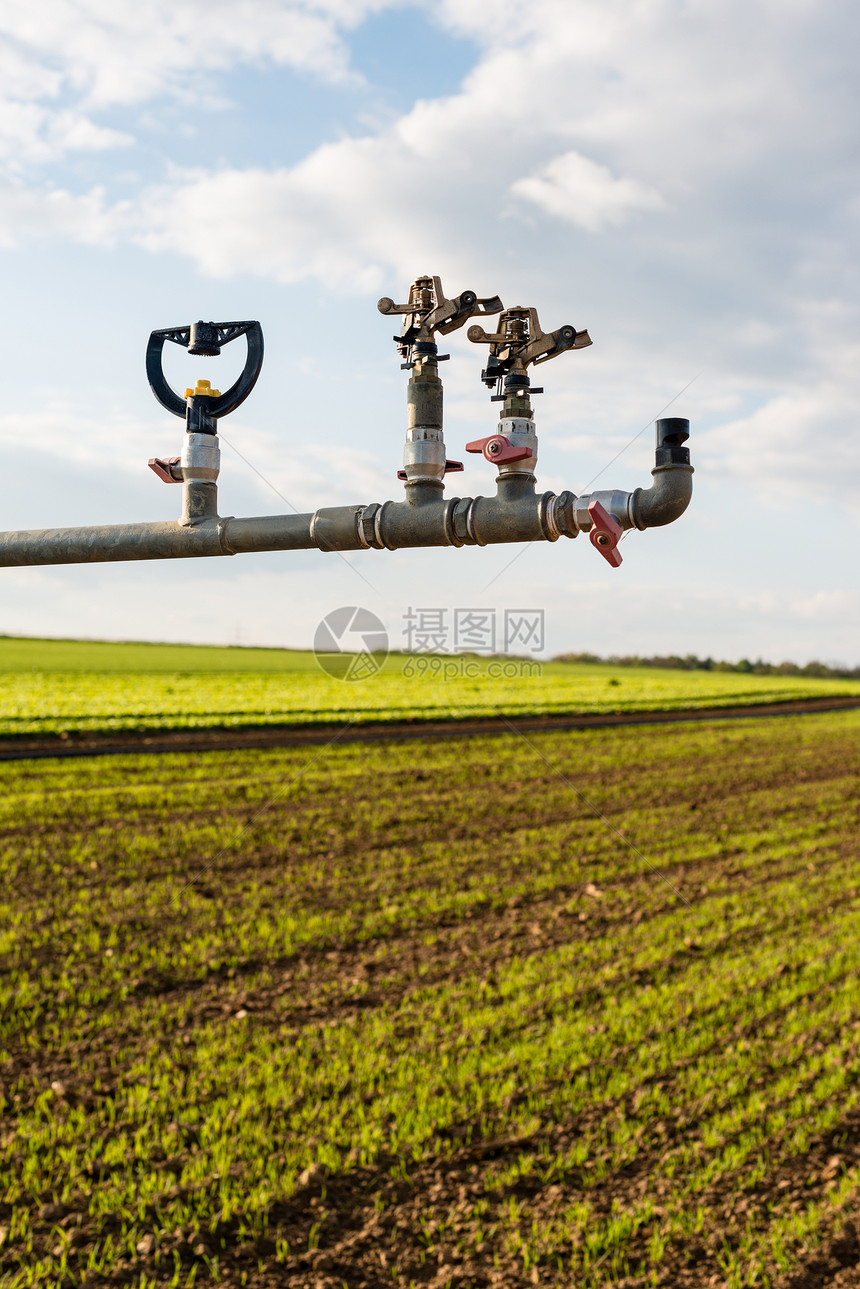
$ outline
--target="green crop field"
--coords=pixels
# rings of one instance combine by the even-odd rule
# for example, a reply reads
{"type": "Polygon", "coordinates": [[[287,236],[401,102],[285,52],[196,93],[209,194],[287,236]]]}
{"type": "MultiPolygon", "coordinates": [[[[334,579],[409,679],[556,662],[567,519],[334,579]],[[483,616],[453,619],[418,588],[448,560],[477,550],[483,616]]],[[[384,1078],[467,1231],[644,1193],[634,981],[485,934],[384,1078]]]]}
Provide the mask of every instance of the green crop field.
{"type": "Polygon", "coordinates": [[[2,763],[2,1029],[0,1033],[0,1275],[6,1289],[101,1284],[355,1287],[414,1286],[777,1286],[810,1258],[831,1269],[859,1254],[840,1224],[856,1207],[860,1168],[860,789],[860,714],[855,713],[446,741],[2,763]]]}
{"type": "Polygon", "coordinates": [[[355,721],[425,720],[491,716],[500,711],[509,715],[564,714],[744,705],[832,695],[860,694],[860,682],[792,676],[768,676],[536,662],[532,660],[392,655],[379,673],[357,684],[332,678],[322,673],[311,654],[298,651],[87,642],[37,641],[0,638],[0,737],[73,734],[93,730],[200,729],[355,721]]]}

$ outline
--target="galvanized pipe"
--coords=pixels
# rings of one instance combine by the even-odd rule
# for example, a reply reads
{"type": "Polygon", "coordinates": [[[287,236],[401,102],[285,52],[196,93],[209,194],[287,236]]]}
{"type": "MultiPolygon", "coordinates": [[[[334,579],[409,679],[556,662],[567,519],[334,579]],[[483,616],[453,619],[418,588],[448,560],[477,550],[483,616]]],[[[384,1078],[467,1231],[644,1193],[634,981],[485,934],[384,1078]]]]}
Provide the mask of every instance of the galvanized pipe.
{"type": "Polygon", "coordinates": [[[229,555],[222,542],[227,520],[203,520],[193,525],[176,522],[164,522],[6,532],[0,533],[0,566],[50,565],[229,555]]]}
{"type": "MultiPolygon", "coordinates": [[[[484,545],[574,537],[592,525],[580,507],[591,498],[573,498],[571,494],[536,493],[533,483],[510,476],[500,479],[496,497],[444,498],[442,493],[416,501],[324,508],[315,513],[241,518],[202,517],[192,522],[164,522],[6,532],[0,533],[0,567],[223,556],[247,553],[318,548],[325,551],[440,546],[484,545]]],[[[632,493],[594,493],[590,497],[606,497],[623,526],[643,528],[670,522],[687,507],[691,493],[691,472],[688,468],[655,472],[655,485],[632,493]]]]}
{"type": "Polygon", "coordinates": [[[315,543],[311,534],[311,527],[314,516],[308,513],[297,514],[241,518],[229,518],[222,521],[223,527],[222,538],[223,554],[238,554],[315,548],[315,543]]]}
{"type": "Polygon", "coordinates": [[[692,491],[692,471],[687,450],[673,442],[669,427],[687,422],[658,421],[658,447],[652,487],[632,492],[601,491],[581,496],[536,492],[534,475],[526,470],[507,469],[499,473],[495,497],[445,498],[441,479],[423,477],[406,481],[404,501],[321,508],[314,513],[226,519],[217,515],[217,485],[198,476],[183,482],[182,516],[179,521],[24,531],[0,532],[0,567],[224,556],[246,553],[308,549],[327,551],[494,544],[572,538],[593,527],[587,505],[598,499],[623,528],[646,528],[670,523],[686,510],[692,491]]]}
{"type": "MultiPolygon", "coordinates": [[[[179,521],[10,532],[0,532],[0,567],[224,556],[246,553],[308,549],[330,551],[476,545],[552,540],[592,530],[591,541],[617,567],[615,547],[623,529],[668,525],[686,509],[692,489],[688,449],[689,422],[675,418],[656,421],[657,449],[652,487],[633,492],[601,491],[578,497],[569,492],[537,494],[535,479],[538,445],[525,368],[528,362],[552,356],[588,336],[568,327],[544,336],[534,310],[507,311],[518,327],[530,326],[538,348],[526,346],[512,367],[510,351],[498,367],[502,406],[496,434],[466,445],[469,452],[480,453],[498,469],[495,497],[445,498],[444,475],[463,468],[460,462],[447,461],[443,427],[443,396],[434,331],[447,332],[475,313],[494,313],[503,308],[499,299],[478,301],[473,292],[445,301],[438,277],[415,282],[408,307],[380,300],[381,312],[407,315],[398,345],[410,371],[402,478],[405,484],[403,501],[322,508],[313,513],[224,519],[217,514],[217,482],[220,464],[217,418],[234,409],[254,385],[262,358],[262,335],[258,323],[194,324],[189,328],[153,332],[147,352],[147,372],[157,398],[169,411],[185,417],[186,431],[181,458],[154,458],[148,463],[165,483],[182,483],[182,503],[179,521]],[[248,338],[248,357],[242,378],[223,396],[201,380],[183,401],[164,381],[160,355],[166,339],[184,344],[193,353],[214,353],[240,333],[248,338]],[[436,312],[422,303],[435,292],[436,312]],[[427,330],[416,337],[416,317],[427,330]]],[[[497,377],[481,375],[491,388],[497,377]]],[[[478,326],[479,340],[492,339],[478,326]]]]}

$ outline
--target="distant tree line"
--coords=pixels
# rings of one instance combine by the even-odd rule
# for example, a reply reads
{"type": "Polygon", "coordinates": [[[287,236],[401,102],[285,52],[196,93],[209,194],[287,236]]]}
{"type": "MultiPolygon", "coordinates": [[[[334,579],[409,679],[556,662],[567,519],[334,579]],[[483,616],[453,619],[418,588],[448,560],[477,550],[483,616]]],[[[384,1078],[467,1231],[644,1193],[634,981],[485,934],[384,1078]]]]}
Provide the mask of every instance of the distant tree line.
{"type": "Polygon", "coordinates": [[[601,664],[622,667],[635,667],[743,673],[762,675],[791,675],[826,678],[860,679],[860,667],[850,668],[832,667],[818,661],[812,661],[802,666],[796,663],[787,661],[776,664],[766,662],[760,659],[754,661],[744,658],[737,662],[719,661],[709,657],[701,658],[694,654],[644,657],[636,655],[612,656],[604,658],[588,652],[574,653],[570,652],[555,656],[553,662],[580,664],[601,664]]]}

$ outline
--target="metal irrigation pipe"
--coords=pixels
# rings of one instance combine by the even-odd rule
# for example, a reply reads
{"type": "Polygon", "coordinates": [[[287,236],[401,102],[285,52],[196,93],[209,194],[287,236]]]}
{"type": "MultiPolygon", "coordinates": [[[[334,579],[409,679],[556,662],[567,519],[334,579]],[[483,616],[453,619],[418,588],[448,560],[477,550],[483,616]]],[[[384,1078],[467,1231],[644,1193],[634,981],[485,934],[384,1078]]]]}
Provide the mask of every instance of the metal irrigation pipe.
{"type": "Polygon", "coordinates": [[[402,501],[320,508],[313,513],[236,518],[218,516],[217,493],[220,459],[217,419],[235,409],[252,390],[262,365],[263,341],[259,322],[205,323],[153,332],[147,350],[147,374],[156,397],[167,410],[186,419],[186,434],[182,457],[150,460],[149,465],[164,482],[182,484],[182,510],[178,521],[0,532],[0,567],[226,556],[255,552],[312,549],[339,551],[553,541],[587,531],[594,548],[615,568],[622,562],[616,546],[625,529],[661,526],[677,520],[690,502],[693,472],[686,443],[690,422],[679,417],[656,421],[656,458],[651,487],[628,492],[603,490],[579,495],[536,491],[537,438],[531,403],[527,366],[591,344],[588,334],[569,326],[544,334],[534,309],[503,310],[494,334],[478,326],[469,327],[469,340],[490,345],[488,364],[481,377],[502,405],[495,433],[467,445],[467,451],[480,454],[497,469],[495,497],[445,498],[444,475],[464,469],[461,462],[447,460],[442,424],[442,387],[435,333],[446,334],[471,318],[501,311],[499,299],[479,300],[471,291],[446,300],[438,278],[418,278],[405,306],[381,299],[380,312],[406,315],[397,345],[410,376],[408,384],[402,501]],[[240,334],[246,336],[247,356],[242,375],[224,395],[202,380],[181,399],[166,383],[161,365],[164,341],[181,344],[192,354],[212,356],[240,334]]]}

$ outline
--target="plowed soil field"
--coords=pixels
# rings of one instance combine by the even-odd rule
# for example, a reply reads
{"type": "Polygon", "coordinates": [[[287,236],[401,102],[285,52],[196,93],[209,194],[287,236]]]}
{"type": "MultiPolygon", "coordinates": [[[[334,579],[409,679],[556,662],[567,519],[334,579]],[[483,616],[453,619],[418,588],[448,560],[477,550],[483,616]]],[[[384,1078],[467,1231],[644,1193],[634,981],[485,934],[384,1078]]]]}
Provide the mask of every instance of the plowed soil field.
{"type": "Polygon", "coordinates": [[[110,1284],[381,1289],[386,1286],[860,1285],[856,1219],[860,1181],[860,713],[852,713],[388,743],[313,746],[8,762],[0,765],[2,1027],[0,1031],[0,1283],[11,1288],[110,1284]]]}

